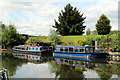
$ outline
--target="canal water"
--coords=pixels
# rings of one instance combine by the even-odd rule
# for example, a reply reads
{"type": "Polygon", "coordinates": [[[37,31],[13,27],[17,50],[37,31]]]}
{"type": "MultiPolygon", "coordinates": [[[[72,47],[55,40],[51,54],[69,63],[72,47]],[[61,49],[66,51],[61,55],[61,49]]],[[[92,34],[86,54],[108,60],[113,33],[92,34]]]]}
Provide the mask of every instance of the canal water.
{"type": "Polygon", "coordinates": [[[119,80],[120,80],[120,62],[118,61],[111,61],[108,59],[77,59],[67,58],[67,59],[63,57],[64,58],[54,57],[52,56],[47,54],[43,55],[38,55],[22,53],[13,53],[11,54],[2,54],[2,67],[4,67],[8,70],[10,79],[11,78],[54,78],[58,79],[69,78],[78,78],[82,79],[87,78],[100,78],[102,80],[104,79],[107,80],[111,78],[115,78],[119,80]]]}

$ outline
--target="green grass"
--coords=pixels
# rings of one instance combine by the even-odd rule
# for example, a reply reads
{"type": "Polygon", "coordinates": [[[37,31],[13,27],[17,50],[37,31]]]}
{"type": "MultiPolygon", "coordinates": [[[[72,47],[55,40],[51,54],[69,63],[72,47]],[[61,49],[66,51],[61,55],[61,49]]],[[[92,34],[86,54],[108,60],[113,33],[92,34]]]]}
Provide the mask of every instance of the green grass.
{"type": "MultiPolygon", "coordinates": [[[[87,40],[92,39],[97,39],[97,38],[102,36],[100,35],[74,35],[76,36],[72,35],[74,36],[60,36],[61,38],[61,42],[62,42],[66,45],[68,45],[68,42],[73,42],[72,46],[73,45],[77,45],[77,42],[80,41],[86,41],[87,43],[87,40]]],[[[32,42],[30,41],[37,42],[50,42],[49,39],[49,37],[47,36],[39,36],[37,37],[31,37],[26,41],[28,42],[32,42]]]]}
{"type": "Polygon", "coordinates": [[[81,41],[85,41],[89,39],[98,39],[96,38],[101,37],[101,35],[82,35],[78,36],[62,36],[61,40],[62,38],[62,42],[73,42],[74,43],[80,40],[81,41]]]}
{"type": "Polygon", "coordinates": [[[31,42],[49,42],[49,40],[47,36],[38,36],[36,37],[29,37],[29,38],[26,42],[26,43],[31,42]]]}

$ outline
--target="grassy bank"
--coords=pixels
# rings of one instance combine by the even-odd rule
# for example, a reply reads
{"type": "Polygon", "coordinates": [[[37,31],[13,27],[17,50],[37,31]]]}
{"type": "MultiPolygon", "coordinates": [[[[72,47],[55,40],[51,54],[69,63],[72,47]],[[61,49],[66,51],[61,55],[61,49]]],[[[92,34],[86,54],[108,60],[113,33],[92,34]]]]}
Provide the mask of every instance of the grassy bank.
{"type": "MultiPolygon", "coordinates": [[[[105,35],[83,35],[69,36],[60,36],[62,44],[63,45],[71,45],[75,46],[79,45],[82,46],[87,45],[91,45],[92,43],[92,39],[93,39],[97,40],[99,45],[97,46],[107,46],[105,44],[106,42],[110,42],[113,43],[108,46],[111,46],[109,47],[113,49],[112,50],[119,52],[120,50],[120,43],[118,37],[118,35],[117,34],[113,34],[108,37],[105,35]]],[[[52,42],[50,41],[48,36],[38,36],[36,37],[30,37],[26,42],[26,43],[33,42],[52,42]]]]}
{"type": "MultiPolygon", "coordinates": [[[[96,39],[102,36],[100,35],[93,35],[95,36],[91,35],[82,35],[78,36],[59,36],[61,37],[61,41],[63,44],[64,45],[68,45],[68,41],[69,42],[73,42],[70,44],[69,45],[81,45],[78,43],[82,42],[86,42],[87,44],[88,40],[92,39],[96,39]]],[[[50,42],[49,37],[47,36],[39,36],[35,37],[30,37],[26,42],[26,43],[33,42],[50,42]]]]}
{"type": "Polygon", "coordinates": [[[69,42],[73,42],[74,45],[79,45],[79,42],[88,42],[88,40],[100,38],[98,37],[101,37],[101,35],[93,35],[95,36],[91,35],[82,35],[80,36],[63,36],[61,37],[62,41],[62,42],[67,44],[69,42]]]}

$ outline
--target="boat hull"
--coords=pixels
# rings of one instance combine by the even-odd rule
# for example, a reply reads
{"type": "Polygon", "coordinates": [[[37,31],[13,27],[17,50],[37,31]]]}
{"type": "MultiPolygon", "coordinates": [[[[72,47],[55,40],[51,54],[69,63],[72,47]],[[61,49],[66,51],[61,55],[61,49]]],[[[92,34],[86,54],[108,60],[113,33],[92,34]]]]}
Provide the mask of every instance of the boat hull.
{"type": "Polygon", "coordinates": [[[23,50],[13,50],[15,49],[11,50],[15,53],[21,52],[22,53],[49,53],[53,51],[51,50],[45,50],[39,51],[35,51],[23,50]]]}
{"type": "Polygon", "coordinates": [[[54,52],[53,55],[55,57],[62,57],[67,58],[71,57],[76,58],[105,58],[110,54],[106,53],[64,53],[54,52]]]}
{"type": "Polygon", "coordinates": [[[41,53],[41,51],[34,51],[22,50],[13,50],[14,53],[19,53],[17,52],[26,53],[41,53]]]}

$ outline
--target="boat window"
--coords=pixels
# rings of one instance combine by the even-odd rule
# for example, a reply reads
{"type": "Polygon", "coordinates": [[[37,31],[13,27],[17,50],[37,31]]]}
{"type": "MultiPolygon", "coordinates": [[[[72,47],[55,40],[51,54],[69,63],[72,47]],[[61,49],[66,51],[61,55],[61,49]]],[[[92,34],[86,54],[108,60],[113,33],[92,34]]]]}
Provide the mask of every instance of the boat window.
{"type": "Polygon", "coordinates": [[[25,48],[22,48],[22,50],[25,50],[25,48]]]}
{"type": "Polygon", "coordinates": [[[28,50],[28,47],[25,47],[25,50],[28,50]]]}
{"type": "Polygon", "coordinates": [[[47,47],[43,47],[43,49],[47,49],[47,47]]]}
{"type": "Polygon", "coordinates": [[[30,47],[29,50],[31,49],[30,47]]]}
{"type": "Polygon", "coordinates": [[[61,46],[60,51],[63,51],[63,48],[61,46]]]}
{"type": "Polygon", "coordinates": [[[34,59],[34,56],[31,57],[34,59]]]}
{"type": "Polygon", "coordinates": [[[70,47],[69,50],[71,52],[73,52],[73,47],[70,47]]]}
{"type": "Polygon", "coordinates": [[[68,63],[68,60],[65,60],[65,63],[68,63]]]}
{"type": "Polygon", "coordinates": [[[65,48],[66,53],[68,50],[68,48],[65,48]]]}
{"type": "Polygon", "coordinates": [[[77,61],[75,61],[75,65],[78,65],[80,63],[77,61]]]}
{"type": "Polygon", "coordinates": [[[20,49],[19,46],[18,49],[20,49]]]}
{"type": "Polygon", "coordinates": [[[73,61],[70,60],[69,63],[71,65],[73,65],[73,61]]]}
{"type": "Polygon", "coordinates": [[[42,50],[42,48],[39,49],[42,50]]]}
{"type": "Polygon", "coordinates": [[[60,49],[61,48],[56,48],[56,51],[59,51],[60,49]]]}
{"type": "Polygon", "coordinates": [[[34,50],[34,48],[31,49],[34,50]]]}
{"type": "MultiPolygon", "coordinates": [[[[48,48],[51,49],[52,49],[52,47],[48,48]]],[[[59,47],[59,49],[60,49],[60,48],[59,47]]]]}
{"type": "Polygon", "coordinates": [[[35,49],[38,50],[38,48],[35,49]]]}
{"type": "Polygon", "coordinates": [[[63,59],[61,59],[61,62],[63,62],[63,59]]]}
{"type": "Polygon", "coordinates": [[[86,48],[86,52],[93,52],[93,48],[86,48]]]}
{"type": "Polygon", "coordinates": [[[84,48],[80,48],[80,52],[84,52],[84,48]]]}
{"type": "Polygon", "coordinates": [[[20,47],[19,49],[21,49],[20,47]]]}
{"type": "Polygon", "coordinates": [[[38,59],[37,55],[36,58],[37,59],[38,59]]]}
{"type": "Polygon", "coordinates": [[[75,47],[75,52],[79,52],[79,48],[77,47],[75,47]]]}

